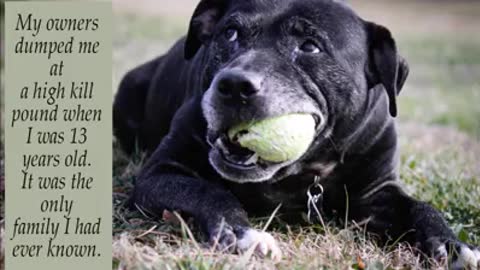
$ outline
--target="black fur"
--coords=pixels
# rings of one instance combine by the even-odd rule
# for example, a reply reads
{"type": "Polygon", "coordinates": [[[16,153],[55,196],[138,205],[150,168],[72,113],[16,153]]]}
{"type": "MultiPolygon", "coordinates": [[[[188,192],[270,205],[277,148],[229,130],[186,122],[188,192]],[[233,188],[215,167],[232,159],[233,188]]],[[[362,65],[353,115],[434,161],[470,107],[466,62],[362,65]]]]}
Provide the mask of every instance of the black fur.
{"type": "Polygon", "coordinates": [[[129,72],[121,84],[114,106],[114,120],[115,134],[126,151],[131,152],[137,140],[140,147],[153,153],[138,178],[133,196],[136,204],[148,212],[160,215],[164,209],[180,211],[193,216],[210,238],[217,235],[222,219],[238,238],[249,226],[247,215],[268,215],[281,203],[280,216],[289,221],[300,221],[307,205],[306,190],[316,176],[320,176],[324,192],[320,207],[325,217],[345,217],[347,201],[349,206],[348,217],[358,222],[368,220],[367,228],[385,241],[400,237],[421,248],[425,253],[433,255],[442,243],[459,243],[439,213],[431,207],[406,195],[395,183],[398,178],[397,134],[393,117],[397,114],[396,99],[408,75],[408,64],[398,53],[394,39],[386,28],[360,19],[349,7],[339,1],[321,0],[259,0],[237,1],[203,0],[196,9],[186,38],[179,41],[167,54],[129,72]],[[279,164],[267,164],[245,168],[228,164],[220,144],[222,134],[236,123],[293,112],[303,112],[325,117],[326,124],[318,127],[316,138],[305,155],[298,160],[279,164]],[[219,93],[219,79],[239,70],[248,78],[250,87],[256,87],[253,94],[236,96],[219,93]],[[321,52],[313,54],[298,50],[305,41],[313,41],[321,52]],[[224,31],[232,27],[238,31],[238,40],[229,41],[224,31]],[[254,77],[262,82],[256,85],[254,77]]]}

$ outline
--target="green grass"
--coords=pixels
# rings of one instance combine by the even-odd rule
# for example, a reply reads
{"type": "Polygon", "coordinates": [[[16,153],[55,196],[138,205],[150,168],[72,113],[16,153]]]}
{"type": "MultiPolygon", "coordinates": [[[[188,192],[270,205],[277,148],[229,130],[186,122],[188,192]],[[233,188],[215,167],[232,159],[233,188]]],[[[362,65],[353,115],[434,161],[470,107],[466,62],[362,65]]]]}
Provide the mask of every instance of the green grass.
{"type": "MultiPolygon", "coordinates": [[[[348,224],[349,229],[343,229],[330,224],[326,230],[318,226],[305,227],[293,226],[276,222],[269,228],[274,234],[285,253],[282,262],[276,263],[270,260],[253,257],[243,260],[248,255],[234,255],[214,252],[202,243],[203,236],[196,231],[192,220],[187,221],[194,232],[192,239],[181,226],[160,220],[152,220],[144,217],[140,212],[128,210],[125,206],[126,195],[133,186],[135,172],[139,169],[142,158],[138,157],[129,163],[117,153],[117,164],[128,165],[123,175],[115,177],[114,216],[114,257],[115,264],[132,269],[174,269],[243,269],[247,267],[270,269],[343,269],[356,265],[358,258],[372,269],[416,269],[426,267],[414,253],[406,245],[379,247],[370,239],[361,228],[353,229],[355,224],[348,224]],[[195,242],[202,248],[197,250],[195,242]]],[[[443,212],[451,227],[460,239],[480,246],[480,187],[474,152],[465,154],[466,149],[470,149],[470,143],[477,143],[463,134],[447,128],[431,128],[427,125],[411,124],[399,126],[406,134],[401,137],[401,179],[407,191],[416,198],[427,201],[443,212]],[[430,137],[443,136],[452,143],[435,142],[431,145],[426,144],[430,137]],[[427,137],[424,132],[432,132],[427,137]]],[[[254,219],[253,224],[258,228],[263,228],[266,219],[254,219]]],[[[480,145],[474,145],[475,151],[480,151],[480,145]]]]}
{"type": "Polygon", "coordinates": [[[458,161],[463,154],[449,150],[434,157],[420,153],[402,156],[402,160],[401,179],[412,192],[413,196],[421,200],[428,202],[443,213],[451,227],[460,239],[464,241],[480,245],[480,204],[480,193],[479,178],[464,174],[461,169],[463,164],[458,161]]]}
{"type": "Polygon", "coordinates": [[[429,124],[435,124],[452,127],[468,133],[474,137],[480,138],[480,39],[470,39],[464,36],[452,37],[454,36],[432,37],[415,36],[417,37],[407,37],[400,42],[399,47],[411,65],[411,72],[405,88],[399,97],[400,119],[407,120],[419,121],[429,124]]]}
{"type": "Polygon", "coordinates": [[[403,48],[409,59],[414,59],[415,62],[433,65],[476,65],[480,64],[480,48],[477,46],[480,45],[480,38],[473,36],[466,36],[461,34],[458,36],[426,36],[422,35],[402,36],[402,38],[396,40],[401,50],[403,48]]]}
{"type": "Polygon", "coordinates": [[[399,101],[400,119],[404,121],[415,121],[430,124],[435,124],[448,127],[452,127],[465,132],[476,138],[480,138],[480,106],[477,105],[480,104],[480,85],[478,86],[472,86],[471,90],[457,88],[457,89],[444,90],[439,88],[431,89],[412,89],[406,88],[405,92],[412,90],[420,92],[406,94],[399,97],[399,101]]]}
{"type": "MultiPolygon", "coordinates": [[[[405,33],[398,39],[401,51],[410,63],[411,75],[399,98],[400,118],[401,179],[410,195],[430,203],[444,214],[451,227],[460,239],[480,246],[480,163],[476,160],[480,154],[480,62],[480,40],[456,33],[443,36],[428,36],[405,33]]],[[[203,242],[191,219],[187,223],[194,234],[190,237],[185,227],[160,220],[152,220],[145,217],[138,211],[132,211],[124,207],[143,159],[139,155],[132,161],[123,157],[115,146],[114,189],[114,269],[349,269],[360,269],[359,264],[365,264],[367,269],[417,269],[426,267],[407,245],[379,247],[360,229],[351,224],[347,230],[329,224],[326,231],[316,226],[306,227],[290,226],[276,222],[269,227],[278,241],[284,253],[283,259],[278,263],[247,254],[239,255],[214,252],[203,242]]],[[[122,24],[122,30],[117,33],[117,51],[122,51],[115,59],[117,74],[114,78],[116,83],[125,70],[139,64],[141,57],[124,57],[130,44],[136,43],[134,53],[152,51],[152,55],[159,55],[149,44],[158,44],[157,49],[164,52],[177,37],[185,33],[187,18],[142,18],[129,16],[117,18],[122,24]]],[[[253,223],[258,228],[262,228],[267,219],[256,219],[253,223]]]]}

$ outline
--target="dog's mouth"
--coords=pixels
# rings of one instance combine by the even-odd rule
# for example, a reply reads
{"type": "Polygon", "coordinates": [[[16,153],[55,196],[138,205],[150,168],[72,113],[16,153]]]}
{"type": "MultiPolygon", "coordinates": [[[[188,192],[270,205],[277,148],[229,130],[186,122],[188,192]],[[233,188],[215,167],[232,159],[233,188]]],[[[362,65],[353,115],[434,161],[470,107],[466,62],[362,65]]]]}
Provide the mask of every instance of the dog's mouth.
{"type": "MultiPolygon", "coordinates": [[[[266,169],[273,166],[281,166],[290,162],[275,162],[264,160],[255,152],[245,147],[242,147],[238,141],[238,137],[242,136],[242,133],[248,131],[242,131],[230,138],[226,132],[220,133],[209,133],[207,139],[209,144],[213,147],[217,149],[222,160],[230,167],[240,170],[262,169],[266,169]]],[[[316,130],[319,130],[323,124],[323,117],[311,114],[315,121],[316,130]]]]}
{"type": "Polygon", "coordinates": [[[253,168],[257,166],[263,167],[268,166],[268,162],[260,158],[258,154],[248,149],[241,146],[234,137],[231,141],[225,133],[218,139],[218,146],[221,152],[223,159],[231,165],[246,169],[253,168]]]}
{"type": "Polygon", "coordinates": [[[275,163],[267,161],[260,158],[258,154],[246,148],[241,146],[234,138],[230,140],[226,133],[224,133],[219,136],[211,135],[208,139],[211,145],[217,148],[222,158],[229,166],[242,170],[254,169],[256,167],[266,167],[275,163]]]}

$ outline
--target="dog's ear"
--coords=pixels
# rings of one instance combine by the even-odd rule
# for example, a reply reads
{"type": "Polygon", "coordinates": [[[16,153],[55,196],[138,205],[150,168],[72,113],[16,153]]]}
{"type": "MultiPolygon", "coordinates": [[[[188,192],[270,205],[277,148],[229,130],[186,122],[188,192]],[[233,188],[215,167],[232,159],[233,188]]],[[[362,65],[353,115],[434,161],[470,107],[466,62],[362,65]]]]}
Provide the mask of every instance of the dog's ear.
{"type": "Polygon", "coordinates": [[[192,58],[204,43],[205,44],[212,36],[216,25],[226,10],[228,0],[201,0],[194,12],[191,19],[185,45],[184,57],[188,60],[192,58]]]}
{"type": "Polygon", "coordinates": [[[390,115],[391,114],[394,118],[397,114],[396,97],[400,92],[405,82],[409,72],[409,68],[405,59],[398,54],[397,48],[394,40],[389,30],[382,26],[368,22],[366,24],[368,39],[369,56],[367,68],[367,78],[369,90],[378,84],[382,84],[388,94],[390,115]]]}

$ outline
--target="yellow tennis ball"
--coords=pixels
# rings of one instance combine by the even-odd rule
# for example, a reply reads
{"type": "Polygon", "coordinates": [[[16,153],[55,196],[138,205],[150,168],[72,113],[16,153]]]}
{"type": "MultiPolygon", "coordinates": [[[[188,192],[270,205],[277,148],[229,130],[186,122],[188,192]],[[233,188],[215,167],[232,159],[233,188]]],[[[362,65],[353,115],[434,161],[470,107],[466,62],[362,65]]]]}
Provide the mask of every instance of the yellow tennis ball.
{"type": "Polygon", "coordinates": [[[237,142],[243,147],[255,152],[258,156],[264,160],[272,162],[282,162],[294,160],[300,158],[308,149],[315,136],[315,119],[309,114],[290,114],[269,118],[255,122],[243,123],[233,127],[228,132],[229,140],[237,142]]]}

